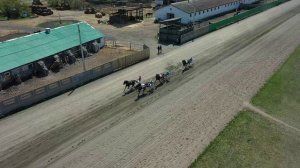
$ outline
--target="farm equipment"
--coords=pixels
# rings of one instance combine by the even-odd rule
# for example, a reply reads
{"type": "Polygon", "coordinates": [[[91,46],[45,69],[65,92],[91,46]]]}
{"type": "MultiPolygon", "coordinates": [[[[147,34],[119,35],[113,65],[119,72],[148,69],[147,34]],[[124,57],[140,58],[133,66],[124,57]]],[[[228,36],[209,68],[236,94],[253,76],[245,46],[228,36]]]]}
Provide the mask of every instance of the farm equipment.
{"type": "Polygon", "coordinates": [[[59,55],[60,58],[63,64],[68,64],[70,65],[75,63],[76,62],[76,58],[74,54],[73,54],[71,50],[66,50],[68,51],[65,51],[59,55]]]}
{"type": "Polygon", "coordinates": [[[95,15],[96,18],[102,18],[102,14],[99,12],[98,11],[95,15]]]}
{"type": "Polygon", "coordinates": [[[44,16],[52,15],[53,13],[53,11],[45,6],[39,1],[41,0],[34,0],[32,3],[31,10],[32,8],[32,13],[39,15],[44,16]]]}
{"type": "Polygon", "coordinates": [[[36,76],[39,77],[43,77],[48,76],[49,72],[48,69],[45,64],[44,61],[39,61],[37,62],[36,63],[36,67],[35,72],[36,70],[36,76]]]}
{"type": "Polygon", "coordinates": [[[54,61],[50,67],[50,70],[55,73],[58,73],[60,70],[61,69],[63,68],[63,64],[59,56],[58,55],[54,55],[56,56],[53,56],[54,61]]]}
{"type": "Polygon", "coordinates": [[[99,52],[100,48],[98,43],[96,42],[98,41],[93,41],[95,42],[91,42],[87,44],[87,48],[88,52],[92,53],[96,53],[99,52]]]}
{"type": "Polygon", "coordinates": [[[96,8],[91,7],[87,7],[84,12],[86,14],[96,14],[97,13],[95,9],[96,8]]]}

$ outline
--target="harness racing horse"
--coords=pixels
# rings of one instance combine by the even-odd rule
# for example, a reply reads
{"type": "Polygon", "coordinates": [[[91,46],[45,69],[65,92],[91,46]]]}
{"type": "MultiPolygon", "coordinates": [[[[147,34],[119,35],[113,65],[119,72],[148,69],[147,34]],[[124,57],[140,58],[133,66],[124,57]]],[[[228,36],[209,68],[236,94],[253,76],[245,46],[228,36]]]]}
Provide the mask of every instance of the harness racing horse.
{"type": "Polygon", "coordinates": [[[137,88],[138,92],[138,98],[139,98],[141,94],[141,92],[143,96],[146,89],[147,90],[148,88],[148,93],[153,93],[154,90],[153,85],[154,87],[154,83],[151,79],[151,81],[144,83],[138,83],[135,87],[136,90],[137,88]]]}
{"type": "Polygon", "coordinates": [[[125,92],[126,88],[130,89],[128,88],[135,88],[133,87],[137,84],[135,83],[140,83],[136,80],[129,80],[131,81],[125,80],[123,83],[123,85],[125,85],[124,91],[122,92],[125,92]]]}
{"type": "Polygon", "coordinates": [[[186,60],[182,60],[182,64],[184,68],[183,67],[183,71],[185,71],[189,69],[190,67],[191,69],[193,65],[193,61],[192,56],[190,59],[186,60]]]}
{"type": "Polygon", "coordinates": [[[155,78],[156,78],[155,82],[153,83],[156,83],[156,81],[159,81],[161,85],[162,84],[166,82],[169,82],[169,79],[168,78],[170,74],[171,73],[167,72],[165,73],[156,74],[155,78]]]}

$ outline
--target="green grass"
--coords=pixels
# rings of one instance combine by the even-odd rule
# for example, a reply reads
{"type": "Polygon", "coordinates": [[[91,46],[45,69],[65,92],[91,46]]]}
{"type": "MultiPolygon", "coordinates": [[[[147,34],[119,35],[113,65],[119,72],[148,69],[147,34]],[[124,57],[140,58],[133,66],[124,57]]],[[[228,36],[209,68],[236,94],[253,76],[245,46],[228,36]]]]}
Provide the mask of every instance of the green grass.
{"type": "Polygon", "coordinates": [[[291,55],[281,68],[272,76],[266,84],[260,91],[252,100],[253,104],[262,108],[268,113],[296,127],[300,128],[300,114],[299,116],[300,110],[300,47],[298,47],[291,55]]]}
{"type": "MultiPolygon", "coordinates": [[[[239,113],[206,149],[190,167],[193,168],[210,168],[219,167],[234,168],[261,167],[265,168],[282,167],[299,167],[300,163],[300,133],[290,129],[283,127],[276,123],[270,121],[257,114],[248,111],[244,111],[239,113]]],[[[300,46],[290,56],[288,60],[283,65],[268,81],[264,87],[260,91],[252,100],[253,104],[265,110],[270,114],[296,127],[300,128],[300,46]]]]}
{"type": "Polygon", "coordinates": [[[248,167],[255,166],[251,163],[256,162],[255,164],[260,167],[268,167],[266,166],[273,167],[279,162],[278,156],[280,155],[278,152],[280,148],[280,137],[278,131],[274,128],[275,126],[266,120],[256,114],[247,112],[241,112],[218,136],[208,147],[204,152],[191,167],[193,168],[204,167],[210,168],[217,167],[237,167],[235,168],[244,167],[248,167]],[[272,144],[273,148],[266,148],[272,144]]]}
{"type": "Polygon", "coordinates": [[[7,17],[1,16],[0,14],[0,21],[7,20],[7,17]]]}

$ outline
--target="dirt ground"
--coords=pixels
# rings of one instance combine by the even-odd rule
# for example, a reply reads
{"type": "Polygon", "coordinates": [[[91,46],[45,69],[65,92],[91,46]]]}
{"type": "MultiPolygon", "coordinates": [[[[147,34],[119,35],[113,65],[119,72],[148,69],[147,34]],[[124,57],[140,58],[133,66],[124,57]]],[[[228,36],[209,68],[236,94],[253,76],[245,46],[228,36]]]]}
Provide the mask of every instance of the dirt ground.
{"type": "Polygon", "coordinates": [[[0,34],[0,42],[1,42],[12,39],[20,37],[27,35],[29,34],[27,33],[15,31],[3,31],[3,33],[2,31],[3,35],[0,34]]]}
{"type": "Polygon", "coordinates": [[[294,35],[300,33],[299,1],[295,0],[287,3],[205,36],[168,53],[161,57],[154,58],[100,79],[77,89],[72,94],[67,93],[29,108],[11,116],[0,120],[0,167],[161,167],[187,167],[219,133],[224,127],[243,107],[243,102],[249,100],[280,65],[285,61],[288,56],[300,43],[300,39],[294,35]],[[141,75],[143,79],[149,79],[156,73],[162,72],[169,64],[176,64],[192,55],[196,63],[194,68],[172,79],[170,83],[157,89],[153,94],[135,101],[136,93],[121,96],[123,90],[122,81],[126,79],[134,79],[141,75]]]}
{"type": "MultiPolygon", "coordinates": [[[[90,24],[97,29],[103,32],[107,39],[112,39],[117,40],[123,42],[127,42],[135,43],[140,45],[145,44],[150,47],[151,51],[151,56],[153,57],[157,56],[156,53],[156,49],[158,45],[157,39],[155,37],[158,31],[159,24],[153,24],[154,18],[145,18],[143,22],[136,23],[124,25],[116,25],[102,24],[98,24],[98,19],[92,14],[86,14],[82,11],[61,11],[53,10],[54,14],[50,16],[40,16],[36,18],[15,20],[8,21],[2,22],[5,23],[27,27],[35,27],[42,23],[52,21],[56,21],[60,19],[65,20],[74,20],[85,21],[90,24]]],[[[178,47],[179,46],[167,45],[163,45],[163,53],[166,53],[178,47]]],[[[151,12],[153,11],[150,9],[145,9],[144,13],[151,12]]],[[[108,15],[101,19],[108,20],[108,15]]]]}
{"type": "MultiPolygon", "coordinates": [[[[65,20],[74,20],[85,21],[105,34],[106,38],[111,39],[117,40],[123,42],[129,42],[139,44],[145,44],[150,47],[151,53],[151,57],[157,57],[157,51],[158,41],[156,37],[159,29],[159,24],[154,24],[154,16],[149,18],[144,17],[144,21],[137,23],[131,23],[123,25],[119,25],[117,24],[113,25],[107,24],[98,24],[98,19],[92,14],[86,14],[82,11],[58,11],[53,9],[54,14],[49,16],[40,16],[36,18],[5,21],[10,24],[14,24],[25,27],[31,27],[36,28],[40,24],[46,22],[52,21],[56,21],[60,19],[65,20]]],[[[109,5],[97,5],[96,8],[98,10],[103,11],[107,14],[100,20],[108,20],[109,16],[108,13],[115,11],[114,8],[109,5]]],[[[164,54],[169,52],[179,47],[175,45],[171,44],[162,44],[164,54]]],[[[234,12],[209,20],[211,22],[215,22],[233,16],[234,12]]],[[[148,8],[144,8],[144,14],[151,12],[153,13],[152,9],[148,8]]]]}
{"type": "MultiPolygon", "coordinates": [[[[148,18],[144,17],[144,21],[139,23],[132,23],[125,25],[116,25],[98,24],[98,19],[92,14],[84,14],[84,12],[79,10],[77,11],[69,11],[71,10],[64,11],[60,11],[53,9],[54,14],[49,16],[40,16],[36,18],[14,20],[1,22],[4,24],[13,25],[17,25],[21,26],[14,30],[20,31],[24,28],[23,32],[34,32],[27,28],[30,27],[35,30],[38,25],[42,23],[52,21],[56,21],[60,19],[67,20],[74,20],[85,21],[90,24],[94,27],[103,32],[108,39],[112,39],[124,42],[129,42],[139,44],[145,44],[150,47],[151,53],[151,57],[157,57],[157,50],[158,42],[156,38],[157,32],[158,34],[159,25],[153,23],[154,19],[153,17],[148,18]]],[[[116,8],[108,4],[109,5],[93,5],[96,9],[100,11],[104,11],[107,15],[100,19],[104,20],[108,20],[110,12],[116,11],[116,8]]],[[[169,44],[162,44],[164,54],[169,52],[179,47],[175,45],[169,44]]],[[[232,16],[235,13],[233,12],[220,17],[209,20],[211,22],[215,22],[232,16]]],[[[144,14],[153,12],[152,8],[144,8],[144,14]]],[[[0,21],[0,37],[1,35],[1,31],[6,27],[2,25],[0,21]]],[[[273,1],[275,0],[264,0],[264,3],[273,1]]]]}
{"type": "MultiPolygon", "coordinates": [[[[48,76],[43,78],[39,78],[33,77],[33,78],[26,81],[19,85],[13,86],[5,90],[0,91],[0,101],[2,101],[10,98],[16,96],[20,95],[33,90],[44,86],[55,82],[69,77],[82,72],[83,68],[82,63],[80,59],[78,59],[76,63],[72,65],[65,65],[63,69],[59,70],[61,71],[57,73],[50,72],[48,76]]],[[[133,50],[129,50],[128,48],[124,47],[123,48],[119,47],[104,47],[104,48],[100,50],[100,52],[92,56],[86,58],[85,62],[86,66],[86,69],[89,70],[98,66],[102,65],[115,59],[129,55],[137,51],[133,50]]]]}

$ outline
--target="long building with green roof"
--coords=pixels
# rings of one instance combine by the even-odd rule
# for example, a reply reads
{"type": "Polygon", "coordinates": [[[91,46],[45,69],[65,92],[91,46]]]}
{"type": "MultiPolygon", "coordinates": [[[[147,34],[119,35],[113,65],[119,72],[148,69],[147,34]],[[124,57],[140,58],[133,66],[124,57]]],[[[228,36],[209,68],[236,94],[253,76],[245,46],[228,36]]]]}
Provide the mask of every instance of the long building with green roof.
{"type": "Polygon", "coordinates": [[[32,34],[18,38],[2,42],[0,42],[0,73],[8,71],[26,64],[34,62],[49,56],[54,55],[58,53],[80,45],[80,43],[77,24],[79,24],[81,35],[82,43],[86,43],[93,40],[102,38],[105,36],[101,33],[88,24],[84,22],[78,23],[56,28],[51,29],[49,35],[45,31],[41,32],[32,34]]]}
{"type": "Polygon", "coordinates": [[[34,71],[34,66],[38,61],[47,59],[52,57],[55,55],[63,53],[64,51],[78,49],[80,45],[78,26],[79,26],[80,32],[81,41],[83,45],[88,44],[86,45],[97,42],[96,46],[100,48],[104,45],[104,35],[99,31],[94,28],[90,25],[85,22],[81,22],[73,24],[52,29],[47,29],[44,31],[13,39],[2,42],[0,42],[0,92],[2,87],[8,87],[13,84],[16,79],[16,75],[22,80],[23,78],[27,78],[33,75],[34,71]]]}

